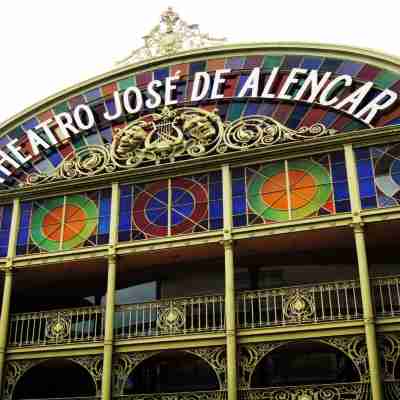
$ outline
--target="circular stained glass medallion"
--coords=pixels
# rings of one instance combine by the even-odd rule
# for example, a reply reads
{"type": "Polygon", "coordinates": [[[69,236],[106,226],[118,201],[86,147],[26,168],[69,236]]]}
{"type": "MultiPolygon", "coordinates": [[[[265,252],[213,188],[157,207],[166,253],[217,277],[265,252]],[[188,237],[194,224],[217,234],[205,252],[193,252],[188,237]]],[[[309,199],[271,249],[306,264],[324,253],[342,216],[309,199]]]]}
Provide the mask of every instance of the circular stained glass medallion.
{"type": "Polygon", "coordinates": [[[62,249],[67,250],[77,247],[91,236],[97,225],[98,215],[98,210],[96,205],[93,201],[86,197],[81,195],[72,195],[67,197],[64,205],[64,197],[59,197],[51,199],[35,211],[32,217],[32,228],[31,237],[33,242],[39,247],[48,251],[55,251],[60,249],[62,242],[62,249]]]}
{"type": "Polygon", "coordinates": [[[147,235],[156,237],[161,236],[166,236],[168,233],[168,226],[170,218],[171,234],[177,234],[184,233],[189,231],[204,218],[207,212],[207,194],[206,190],[200,183],[190,179],[184,178],[177,178],[173,180],[171,190],[171,199],[169,200],[169,193],[167,182],[157,182],[146,187],[146,190],[141,192],[136,199],[133,215],[134,223],[139,230],[147,235]],[[171,212],[169,216],[168,205],[171,201],[171,212]]]}
{"type": "Polygon", "coordinates": [[[329,199],[331,195],[331,189],[329,173],[323,165],[311,160],[295,160],[289,162],[289,169],[286,174],[284,162],[265,166],[256,174],[250,179],[248,190],[248,199],[249,206],[253,212],[267,220],[276,221],[287,221],[289,218],[289,210],[288,191],[290,196],[290,202],[292,219],[304,218],[318,211],[329,199]],[[290,191],[286,190],[289,183],[290,191]]]}

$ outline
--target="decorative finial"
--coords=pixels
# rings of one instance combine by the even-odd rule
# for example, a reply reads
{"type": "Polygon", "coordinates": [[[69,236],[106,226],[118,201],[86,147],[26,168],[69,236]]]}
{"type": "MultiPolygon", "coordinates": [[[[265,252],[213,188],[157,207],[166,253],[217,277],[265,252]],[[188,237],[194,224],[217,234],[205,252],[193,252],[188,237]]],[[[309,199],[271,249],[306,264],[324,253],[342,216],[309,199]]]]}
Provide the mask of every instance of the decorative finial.
{"type": "Polygon", "coordinates": [[[200,33],[198,24],[189,24],[180,19],[179,15],[173,11],[172,7],[168,7],[168,9],[161,14],[161,20],[159,24],[151,30],[148,34],[143,37],[145,45],[135,50],[126,58],[117,63],[117,66],[126,65],[139,62],[148,59],[161,56],[173,54],[183,51],[198,48],[220,45],[226,42],[225,38],[218,39],[212,38],[207,34],[200,33]]]}

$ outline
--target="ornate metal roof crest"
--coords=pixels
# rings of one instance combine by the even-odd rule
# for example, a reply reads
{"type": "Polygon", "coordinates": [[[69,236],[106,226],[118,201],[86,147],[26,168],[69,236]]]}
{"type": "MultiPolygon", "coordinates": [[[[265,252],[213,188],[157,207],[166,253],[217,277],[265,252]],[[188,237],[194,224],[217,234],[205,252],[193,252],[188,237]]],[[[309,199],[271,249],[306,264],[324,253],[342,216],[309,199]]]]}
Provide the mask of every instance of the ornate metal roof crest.
{"type": "Polygon", "coordinates": [[[302,127],[296,130],[291,129],[269,117],[258,115],[244,117],[231,122],[223,122],[216,110],[212,111],[207,111],[201,108],[185,107],[174,109],[164,107],[161,111],[140,117],[118,130],[111,144],[106,146],[90,145],[70,154],[51,174],[35,173],[28,176],[25,186],[58,180],[97,175],[122,170],[134,169],[141,165],[158,165],[164,163],[172,163],[180,159],[189,159],[272,146],[276,144],[313,138],[335,134],[336,131],[318,123],[310,127],[302,127]]]}
{"type": "Polygon", "coordinates": [[[143,37],[145,45],[135,50],[126,58],[117,63],[117,66],[125,65],[139,62],[151,58],[168,55],[191,49],[207,47],[219,45],[226,42],[226,38],[213,38],[206,34],[201,33],[197,24],[189,24],[182,20],[176,12],[170,7],[166,11],[161,14],[161,22],[151,30],[148,34],[143,37]]]}

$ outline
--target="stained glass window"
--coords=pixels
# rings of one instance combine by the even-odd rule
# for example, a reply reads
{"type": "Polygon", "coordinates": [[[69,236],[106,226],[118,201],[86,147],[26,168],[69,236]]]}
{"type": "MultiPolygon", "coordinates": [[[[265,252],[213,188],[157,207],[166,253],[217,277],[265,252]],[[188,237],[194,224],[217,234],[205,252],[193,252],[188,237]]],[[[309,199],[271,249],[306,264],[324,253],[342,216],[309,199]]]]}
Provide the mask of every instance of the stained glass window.
{"type": "Polygon", "coordinates": [[[120,191],[119,241],[126,241],[146,239],[213,230],[222,228],[223,224],[222,189],[221,175],[219,171],[211,173],[167,179],[144,184],[121,185],[120,191]]]}
{"type": "Polygon", "coordinates": [[[265,164],[236,168],[232,172],[233,212],[234,227],[286,221],[316,216],[329,215],[350,210],[350,206],[346,172],[343,152],[335,152],[330,154],[326,154],[296,159],[278,161],[265,164]]]}
{"type": "Polygon", "coordinates": [[[8,247],[10,231],[12,212],[12,205],[4,205],[0,207],[0,257],[4,257],[7,256],[8,247]]]}
{"type": "Polygon", "coordinates": [[[19,255],[43,252],[50,252],[62,250],[68,250],[80,247],[89,247],[108,243],[109,239],[110,212],[111,206],[111,189],[106,189],[86,193],[55,197],[47,199],[25,202],[21,203],[21,216],[17,244],[17,254],[19,255]]]}
{"type": "Polygon", "coordinates": [[[397,206],[400,204],[400,144],[390,144],[392,145],[377,146],[355,149],[359,185],[362,208],[383,208],[397,206]]]}

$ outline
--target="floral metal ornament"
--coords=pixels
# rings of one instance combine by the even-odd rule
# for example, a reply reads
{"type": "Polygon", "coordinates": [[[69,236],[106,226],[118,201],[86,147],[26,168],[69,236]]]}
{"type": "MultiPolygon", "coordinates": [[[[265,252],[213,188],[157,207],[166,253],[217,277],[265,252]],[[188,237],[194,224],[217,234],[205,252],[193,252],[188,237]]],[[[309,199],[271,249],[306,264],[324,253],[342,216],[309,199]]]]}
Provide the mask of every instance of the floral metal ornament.
{"type": "Polygon", "coordinates": [[[370,397],[369,385],[365,383],[356,382],[354,383],[342,383],[318,385],[290,386],[275,387],[258,389],[248,389],[246,398],[250,400],[368,400],[370,397]]]}
{"type": "Polygon", "coordinates": [[[148,34],[143,37],[145,44],[141,47],[133,51],[128,57],[118,62],[116,66],[121,66],[140,62],[144,60],[156,57],[169,55],[191,49],[208,47],[225,44],[226,38],[213,38],[208,34],[201,33],[197,24],[189,24],[181,19],[178,14],[170,7],[161,14],[161,22],[151,30],[148,34]]]}
{"type": "Polygon", "coordinates": [[[22,185],[31,185],[53,181],[92,176],[117,171],[134,169],[140,166],[155,165],[228,153],[233,152],[244,152],[289,142],[316,138],[333,135],[337,132],[318,123],[309,127],[302,127],[296,130],[287,127],[269,117],[258,115],[241,118],[231,122],[223,122],[218,114],[218,110],[208,111],[201,108],[191,107],[185,107],[174,109],[165,106],[161,111],[146,115],[138,118],[117,131],[110,146],[90,145],[70,154],[51,174],[41,173],[34,173],[28,176],[26,182],[22,185]]]}
{"type": "Polygon", "coordinates": [[[175,304],[172,302],[168,306],[160,310],[158,315],[157,324],[161,331],[165,334],[173,334],[179,331],[184,327],[185,321],[185,310],[183,306],[179,304],[175,304]]]}
{"type": "Polygon", "coordinates": [[[70,316],[60,314],[54,318],[48,320],[46,326],[46,337],[51,341],[58,342],[62,341],[67,338],[70,334],[71,326],[71,320],[70,316]]]}

